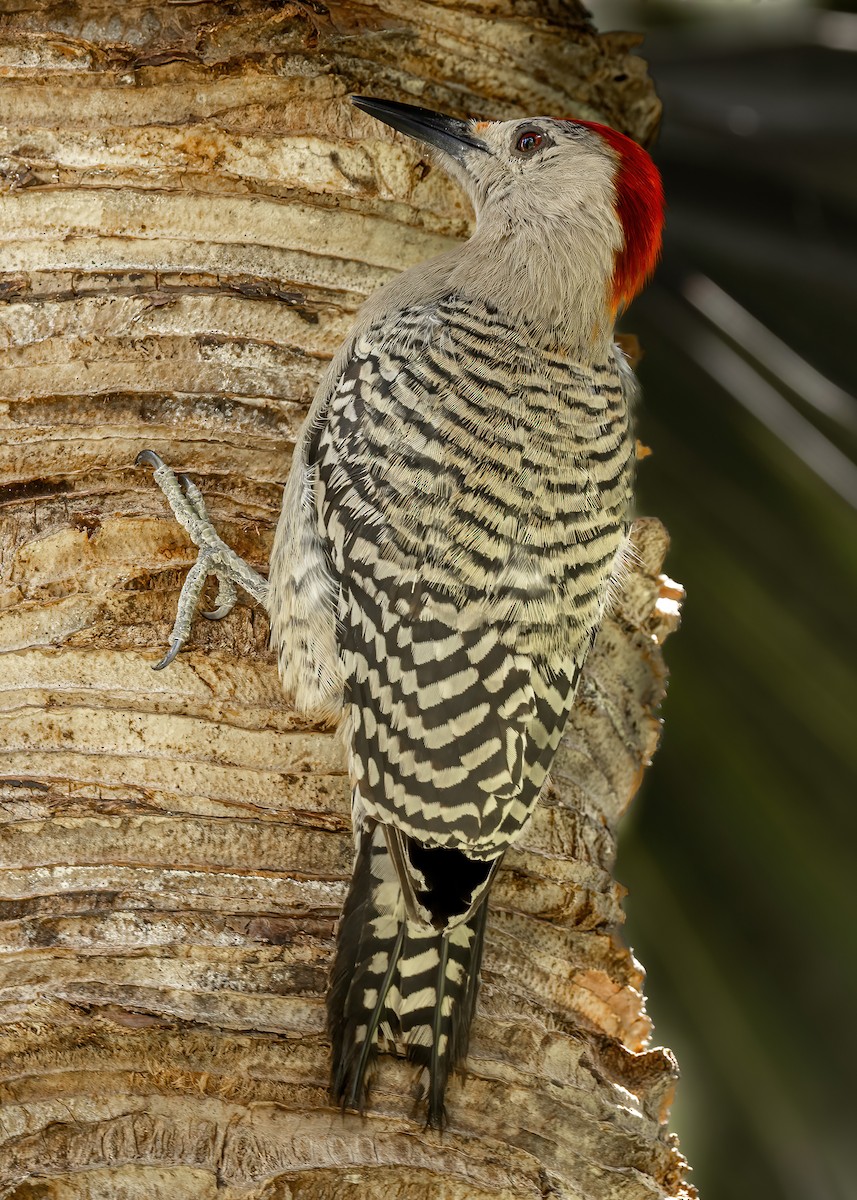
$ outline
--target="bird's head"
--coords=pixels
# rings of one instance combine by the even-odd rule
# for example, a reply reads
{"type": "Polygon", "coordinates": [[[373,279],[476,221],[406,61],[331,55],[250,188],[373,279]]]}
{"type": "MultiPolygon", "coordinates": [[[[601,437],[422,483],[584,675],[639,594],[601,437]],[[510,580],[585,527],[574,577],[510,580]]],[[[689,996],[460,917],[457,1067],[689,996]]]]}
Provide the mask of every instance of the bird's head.
{"type": "Polygon", "coordinates": [[[499,240],[514,239],[522,256],[537,251],[571,260],[575,254],[602,265],[609,308],[624,306],[640,291],[654,267],[660,251],[664,204],[660,175],[647,152],[628,137],[611,128],[593,122],[542,117],[507,121],[464,121],[403,103],[353,96],[354,105],[396,129],[427,144],[442,167],[466,189],[477,215],[477,235],[499,240]]]}

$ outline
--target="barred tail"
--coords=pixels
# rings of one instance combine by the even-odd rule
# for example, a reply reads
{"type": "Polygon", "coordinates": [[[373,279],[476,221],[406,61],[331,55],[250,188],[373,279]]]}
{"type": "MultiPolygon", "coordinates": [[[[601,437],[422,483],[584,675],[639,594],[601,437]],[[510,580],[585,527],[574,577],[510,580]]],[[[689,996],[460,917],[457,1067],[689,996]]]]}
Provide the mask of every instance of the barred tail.
{"type": "Polygon", "coordinates": [[[376,1057],[379,1034],[406,1044],[408,1058],[428,1068],[428,1123],[436,1128],[443,1124],[445,1090],[450,1072],[465,1054],[476,998],[487,908],[483,901],[467,920],[442,930],[407,918],[404,898],[381,826],[369,820],[361,832],[351,885],[339,927],[332,983],[328,997],[328,1026],[333,1048],[331,1095],[343,1106],[360,1109],[365,1099],[367,1076],[376,1057]]]}
{"type": "Polygon", "coordinates": [[[449,1074],[467,1053],[471,1021],[475,1008],[483,946],[487,904],[483,901],[469,919],[444,931],[409,924],[399,968],[401,996],[400,1027],[406,1040],[409,1059],[427,1067],[429,1072],[428,1105],[428,1124],[440,1128],[444,1120],[444,1096],[449,1074]]]}

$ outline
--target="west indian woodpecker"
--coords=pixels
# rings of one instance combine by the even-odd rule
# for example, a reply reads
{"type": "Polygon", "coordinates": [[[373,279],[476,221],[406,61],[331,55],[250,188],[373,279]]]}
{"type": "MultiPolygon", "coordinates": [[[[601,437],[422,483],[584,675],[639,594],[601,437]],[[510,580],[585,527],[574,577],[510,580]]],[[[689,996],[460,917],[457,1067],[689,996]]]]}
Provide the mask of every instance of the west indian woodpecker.
{"type": "Polygon", "coordinates": [[[200,492],[185,475],[175,476],[151,450],[141,454],[201,551],[183,590],[166,665],[185,642],[206,575],[220,580],[216,618],[230,611],[238,584],[266,606],[285,690],[300,711],[342,725],[348,747],[356,853],[350,888],[341,918],[328,1005],[334,1099],[360,1109],[379,1040],[402,1050],[428,1070],[428,1121],[442,1124],[448,1072],[465,1054],[475,1002],[489,888],[506,849],[518,838],[539,798],[627,545],[635,452],[630,422],[634,378],[613,340],[615,314],[640,290],[658,257],[663,216],[661,181],[648,155],[628,137],[593,122],[544,118],[490,122],[462,121],[409,105],[355,96],[358,108],[429,146],[436,161],[464,188],[476,212],[476,230],[466,244],[400,275],[371,298],[323,378],[294,452],[267,582],[224,545],[208,521],[200,492]]]}

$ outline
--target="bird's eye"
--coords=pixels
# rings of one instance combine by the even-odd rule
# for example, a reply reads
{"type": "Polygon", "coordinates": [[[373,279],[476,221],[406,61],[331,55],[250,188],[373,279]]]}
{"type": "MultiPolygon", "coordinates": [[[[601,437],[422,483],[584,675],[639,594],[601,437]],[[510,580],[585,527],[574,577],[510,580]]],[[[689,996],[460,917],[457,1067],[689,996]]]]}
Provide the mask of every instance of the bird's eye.
{"type": "Polygon", "coordinates": [[[526,154],[533,154],[542,144],[544,139],[542,134],[536,130],[526,130],[519,135],[516,142],[516,149],[519,153],[526,154]]]}

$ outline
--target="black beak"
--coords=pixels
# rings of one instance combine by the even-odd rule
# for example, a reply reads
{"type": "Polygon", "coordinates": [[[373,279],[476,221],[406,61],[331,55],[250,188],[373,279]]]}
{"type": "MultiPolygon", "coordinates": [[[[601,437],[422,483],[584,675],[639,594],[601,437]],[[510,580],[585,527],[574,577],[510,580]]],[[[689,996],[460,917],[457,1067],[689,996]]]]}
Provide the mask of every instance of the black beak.
{"type": "Polygon", "coordinates": [[[472,136],[470,123],[420,107],[397,102],[352,95],[351,100],[355,106],[397,130],[439,149],[460,160],[466,147],[486,152],[488,148],[483,142],[472,136]]]}

